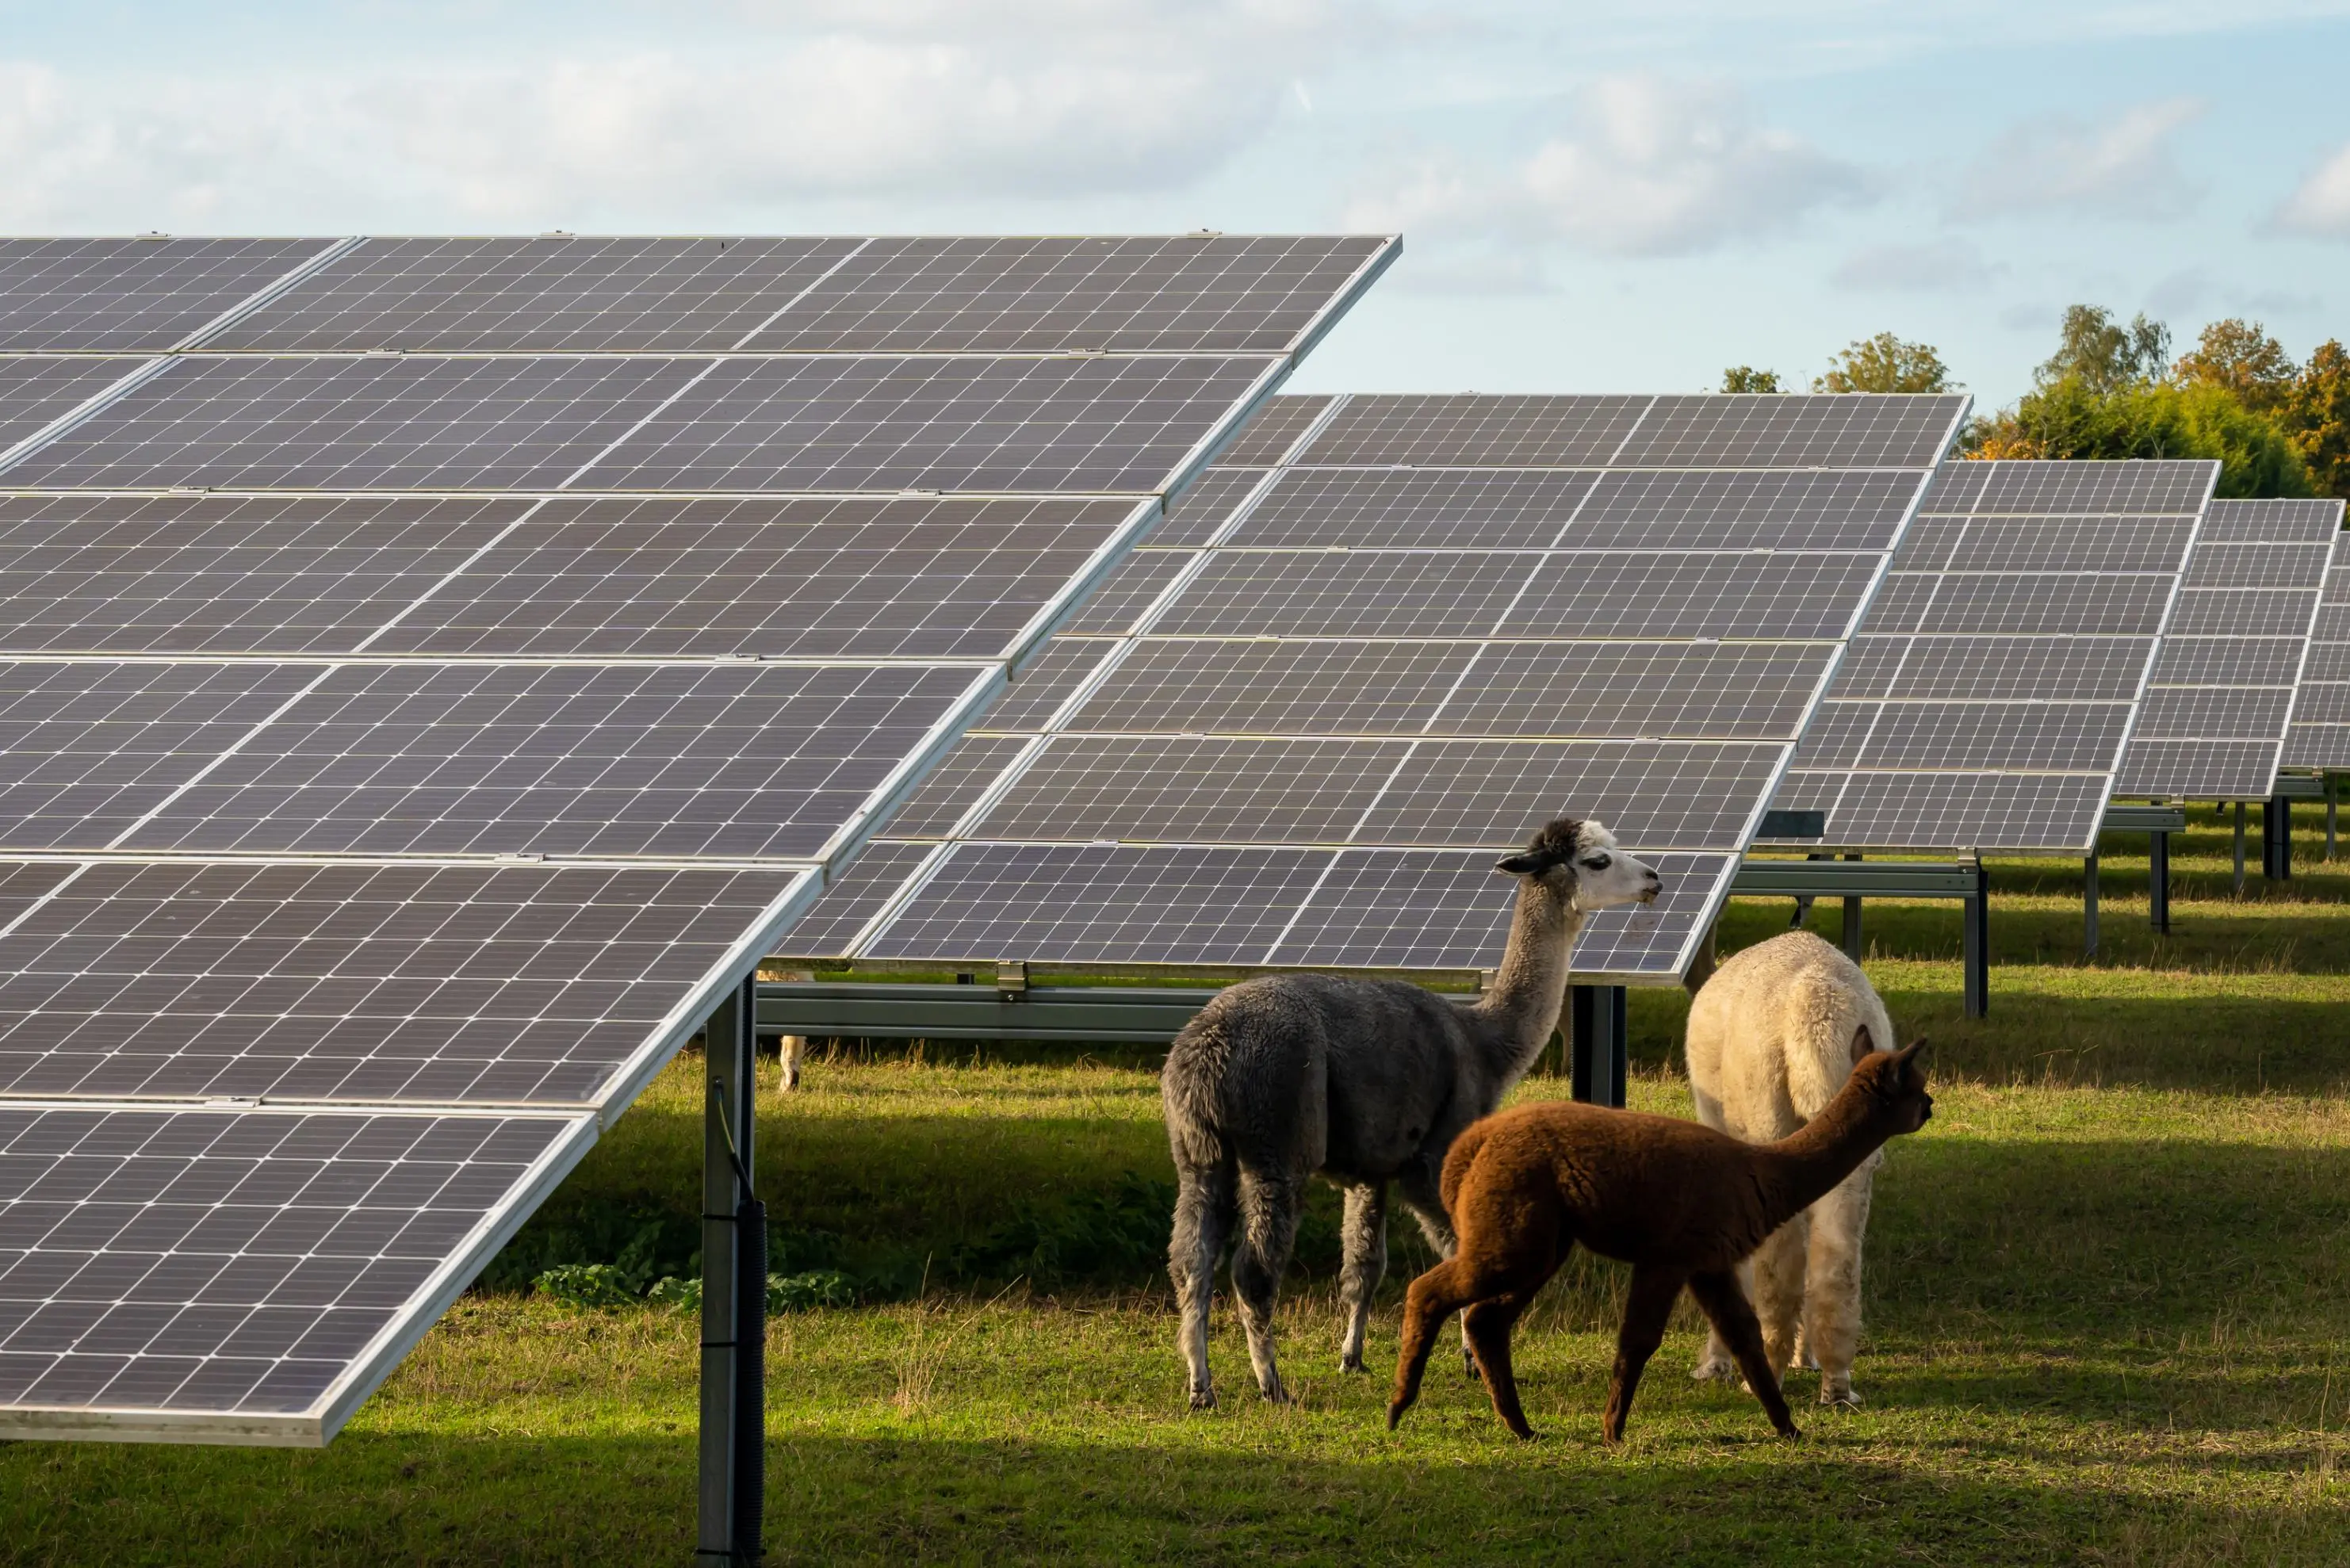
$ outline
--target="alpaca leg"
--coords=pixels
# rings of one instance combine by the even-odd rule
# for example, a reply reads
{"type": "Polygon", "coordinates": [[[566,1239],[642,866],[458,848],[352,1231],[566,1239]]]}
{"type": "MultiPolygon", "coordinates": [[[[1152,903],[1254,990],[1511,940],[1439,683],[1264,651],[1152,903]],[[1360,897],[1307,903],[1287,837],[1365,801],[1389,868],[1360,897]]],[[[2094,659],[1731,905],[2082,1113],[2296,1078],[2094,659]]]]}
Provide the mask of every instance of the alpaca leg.
{"type": "MultiPolygon", "coordinates": [[[[1695,1382],[1713,1380],[1731,1383],[1738,1382],[1742,1376],[1734,1355],[1721,1334],[1709,1321],[1706,1346],[1690,1376],[1695,1382]]],[[[1752,1300],[1754,1284],[1754,1262],[1750,1258],[1737,1264],[1736,1273],[1742,1289],[1752,1300]]]]}
{"type": "Polygon", "coordinates": [[[1514,1378],[1511,1342],[1513,1325],[1534,1297],[1535,1290],[1519,1290],[1482,1300],[1470,1306],[1462,1315],[1464,1330],[1483,1374],[1496,1413],[1517,1438],[1529,1440],[1534,1436],[1524,1417],[1514,1378]]]}
{"type": "Polygon", "coordinates": [[[1477,1298],[1464,1293],[1464,1270],[1456,1259],[1447,1258],[1416,1279],[1409,1288],[1399,1340],[1398,1366],[1388,1409],[1388,1426],[1392,1430],[1417,1398],[1436,1334],[1447,1317],[1477,1298]]]}
{"type": "MultiPolygon", "coordinates": [[[[1423,1161],[1409,1168],[1398,1178],[1400,1195],[1418,1220],[1430,1245],[1443,1261],[1454,1257],[1458,1242],[1452,1224],[1442,1205],[1438,1177],[1423,1161]]],[[[1472,1379],[1479,1377],[1479,1368],[1463,1319],[1461,1346],[1465,1376],[1472,1379]]]]}
{"type": "Polygon", "coordinates": [[[1342,1241],[1343,1252],[1341,1297],[1347,1314],[1340,1363],[1342,1372],[1364,1372],[1363,1351],[1372,1303],[1387,1264],[1386,1221],[1386,1191],[1383,1184],[1367,1184],[1346,1189],[1342,1241]]]}
{"type": "Polygon", "coordinates": [[[1231,1272],[1260,1394],[1268,1400],[1284,1404],[1289,1398],[1279,1378],[1274,1354],[1274,1308],[1281,1278],[1291,1253],[1303,1193],[1299,1177],[1242,1168],[1239,1179],[1240,1238],[1234,1252],[1231,1272]]]}
{"type": "Polygon", "coordinates": [[[1631,1403],[1646,1365],[1660,1344],[1672,1307],[1688,1277],[1685,1271],[1652,1264],[1640,1264],[1634,1268],[1603,1423],[1604,1440],[1610,1445],[1620,1443],[1631,1403]]]}
{"type": "Polygon", "coordinates": [[[795,1091],[799,1085],[806,1048],[806,1036],[785,1033],[780,1037],[779,1046],[782,1088],[785,1091],[795,1091]]]}
{"type": "Polygon", "coordinates": [[[1809,1213],[1800,1214],[1767,1239],[1753,1257],[1752,1300],[1759,1319],[1766,1355],[1780,1378],[1794,1363],[1798,1327],[1803,1315],[1806,1271],[1805,1253],[1810,1233],[1809,1213]]]}
{"type": "Polygon", "coordinates": [[[1391,1429],[1417,1398],[1433,1342],[1445,1319],[1457,1311],[1492,1303],[1498,1298],[1514,1298],[1517,1303],[1502,1322],[1498,1353],[1501,1359],[1493,1387],[1510,1389],[1505,1401],[1496,1394],[1496,1409],[1520,1437],[1531,1437],[1521,1414],[1512,1419],[1517,1402],[1508,1360],[1507,1326],[1556,1269],[1558,1253],[1543,1237],[1513,1257],[1446,1260],[1419,1277],[1408,1290],[1396,1378],[1388,1416],[1391,1429]]]}
{"type": "Polygon", "coordinates": [[[1688,1281],[1692,1294],[1731,1349],[1752,1388],[1782,1437],[1800,1437],[1789,1412],[1775,1370],[1764,1350],[1759,1321],[1740,1286],[1734,1271],[1694,1273],[1688,1281]]]}
{"type": "Polygon", "coordinates": [[[1216,1402],[1210,1374],[1208,1357],[1210,1310],[1215,1270],[1236,1214],[1233,1169],[1228,1163],[1201,1168],[1178,1167],[1178,1193],[1170,1252],[1170,1271],[1180,1307],[1180,1344],[1188,1367],[1190,1405],[1194,1410],[1212,1408],[1216,1402]]]}
{"type": "Polygon", "coordinates": [[[1821,1370],[1820,1403],[1857,1407],[1861,1401],[1852,1388],[1851,1376],[1861,1325],[1861,1284],[1863,1245],[1872,1197],[1873,1170],[1864,1167],[1814,1205],[1809,1249],[1808,1282],[1804,1299],[1806,1342],[1821,1370]]]}

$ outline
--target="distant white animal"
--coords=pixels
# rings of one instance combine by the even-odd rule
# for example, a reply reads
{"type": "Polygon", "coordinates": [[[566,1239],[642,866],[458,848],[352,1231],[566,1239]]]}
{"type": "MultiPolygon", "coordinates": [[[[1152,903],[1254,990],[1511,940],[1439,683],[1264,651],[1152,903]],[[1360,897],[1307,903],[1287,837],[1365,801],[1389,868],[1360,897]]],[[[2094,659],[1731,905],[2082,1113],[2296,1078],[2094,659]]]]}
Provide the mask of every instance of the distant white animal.
{"type": "MultiPolygon", "coordinates": [[[[1783,1139],[1820,1112],[1844,1085],[1854,1066],[1854,1040],[1862,1030],[1883,1051],[1898,1044],[1887,1012],[1859,966],[1839,949],[1808,931],[1795,930],[1742,950],[1720,963],[1692,1001],[1687,1033],[1687,1060],[1699,1116],[1708,1125],[1751,1144],[1783,1139]]],[[[1858,1406],[1851,1371],[1860,1332],[1862,1252],[1879,1150],[1817,1203],[1774,1233],[1740,1271],[1757,1311],[1771,1366],[1817,1366],[1822,1405],[1858,1406]]],[[[1693,1377],[1733,1379],[1740,1376],[1728,1346],[1713,1333],[1693,1377]]]]}

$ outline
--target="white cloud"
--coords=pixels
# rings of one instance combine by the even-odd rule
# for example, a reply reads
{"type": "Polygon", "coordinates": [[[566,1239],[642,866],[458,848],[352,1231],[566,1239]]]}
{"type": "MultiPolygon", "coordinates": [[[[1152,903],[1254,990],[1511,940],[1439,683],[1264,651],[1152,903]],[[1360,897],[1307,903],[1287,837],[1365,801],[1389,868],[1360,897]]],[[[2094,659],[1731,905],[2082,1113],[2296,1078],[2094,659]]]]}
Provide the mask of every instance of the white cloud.
{"type": "Polygon", "coordinates": [[[2321,236],[2350,238],[2350,145],[2346,145],[2318,164],[2278,210],[2274,217],[2276,226],[2286,231],[2321,236]]]}
{"type": "Polygon", "coordinates": [[[1830,278],[1835,286],[1860,292],[1961,292],[1982,289],[2003,270],[1985,261],[1973,245],[1960,240],[1940,240],[1911,244],[1885,244],[1864,249],[1845,259],[1830,278]]]}
{"type": "Polygon", "coordinates": [[[151,222],[284,223],[289,214],[515,224],[617,210],[686,212],[809,198],[1077,197],[1179,189],[1220,166],[1283,114],[1291,84],[1329,42],[1319,5],[1201,0],[1170,5],[1127,0],[1101,26],[1077,26],[1073,0],[1029,0],[965,10],[897,0],[816,29],[754,31],[723,58],[659,53],[583,55],[502,67],[442,70],[392,63],[360,74],[281,72],[265,80],[69,74],[36,64],[0,64],[0,224],[144,228],[151,222]],[[959,20],[925,32],[917,22],[952,10],[959,20]]]}
{"type": "Polygon", "coordinates": [[[1972,165],[1963,181],[1955,206],[1962,215],[1981,216],[2053,211],[2074,214],[2157,220],[2181,216],[2193,208],[2200,194],[2178,164],[2174,143],[2177,132],[2201,116],[2206,107],[2199,99],[2174,98],[2131,106],[2094,126],[2066,116],[2051,116],[2019,124],[1996,140],[1972,165]]]}
{"type": "Polygon", "coordinates": [[[1395,164],[1347,211],[1347,226],[1434,230],[1442,237],[1504,236],[1523,245],[1555,238],[1591,253],[1636,256],[1683,255],[1791,229],[1820,206],[1866,201],[1876,183],[1866,170],[1827,155],[1789,131],[1764,125],[1737,89],[1719,83],[1674,83],[1643,74],[1603,79],[1584,92],[1574,123],[1512,167],[1474,166],[1450,153],[1421,154],[1395,164]]]}

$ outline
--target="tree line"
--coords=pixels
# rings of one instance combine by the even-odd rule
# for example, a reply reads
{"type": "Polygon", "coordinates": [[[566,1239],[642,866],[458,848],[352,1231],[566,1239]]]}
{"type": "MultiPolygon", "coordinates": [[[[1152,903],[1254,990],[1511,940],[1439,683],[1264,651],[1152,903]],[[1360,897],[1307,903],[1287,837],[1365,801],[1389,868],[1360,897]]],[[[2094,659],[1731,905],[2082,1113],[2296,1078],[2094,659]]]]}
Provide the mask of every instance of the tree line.
{"type": "MultiPolygon", "coordinates": [[[[2056,351],[2035,370],[2033,389],[2014,404],[1972,419],[1962,437],[1962,450],[1970,457],[2054,459],[2209,458],[2224,465],[2217,493],[2230,497],[2350,496],[2350,350],[2329,339],[2298,365],[2261,323],[2232,317],[2206,325],[2192,348],[2174,358],[2169,329],[2142,314],[2126,323],[2103,307],[2078,304],[2064,311],[2056,351]]],[[[1945,392],[1960,388],[1934,348],[1885,333],[1849,344],[1810,385],[1814,392],[1945,392]]],[[[1775,371],[1738,365],[1724,370],[1723,392],[1793,391],[1775,371]]]]}

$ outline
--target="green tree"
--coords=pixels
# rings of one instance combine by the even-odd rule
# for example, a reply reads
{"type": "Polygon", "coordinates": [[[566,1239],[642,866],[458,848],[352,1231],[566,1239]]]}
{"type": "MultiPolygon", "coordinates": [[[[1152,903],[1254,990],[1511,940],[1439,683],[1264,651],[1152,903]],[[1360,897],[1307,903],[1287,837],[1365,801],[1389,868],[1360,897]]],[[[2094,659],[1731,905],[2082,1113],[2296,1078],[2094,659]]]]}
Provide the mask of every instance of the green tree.
{"type": "Polygon", "coordinates": [[[1958,388],[1933,346],[1904,341],[1888,331],[1852,342],[1835,357],[1829,369],[1812,383],[1814,392],[1931,393],[1950,391],[1958,388]]]}
{"type": "Polygon", "coordinates": [[[2217,493],[2229,497],[2302,496],[2311,493],[2310,475],[2300,452],[2274,421],[2250,409],[2223,385],[2141,382],[2102,392],[2079,377],[2067,377],[2029,394],[2013,408],[1975,423],[1966,442],[1972,455],[2058,459],[2210,458],[2224,465],[2217,493]]]}
{"type": "Polygon", "coordinates": [[[2318,347],[2282,395],[2274,416],[2306,466],[2313,487],[2320,494],[2350,498],[2350,354],[2339,341],[2331,340],[2318,347]]]}
{"type": "Polygon", "coordinates": [[[1743,393],[1780,393],[1785,390],[1778,372],[1741,365],[1724,369],[1720,391],[1726,394],[1743,393]]]}
{"type": "Polygon", "coordinates": [[[2218,386],[2233,393],[2247,408],[2264,413],[2277,410],[2284,400],[2299,371],[2281,344],[2266,333],[2262,324],[2230,317],[2205,326],[2195,348],[2178,360],[2172,377],[2183,384],[2218,386]]]}
{"type": "Polygon", "coordinates": [[[2170,337],[2168,327],[2140,314],[2126,325],[2119,323],[2109,310],[2098,306],[2077,305],[2066,308],[2060,328],[2060,345],[2055,354],[2036,369],[2038,384],[2046,388],[2066,380],[2078,380],[2093,392],[2109,393],[2132,385],[2159,381],[2168,370],[2170,337]]]}

